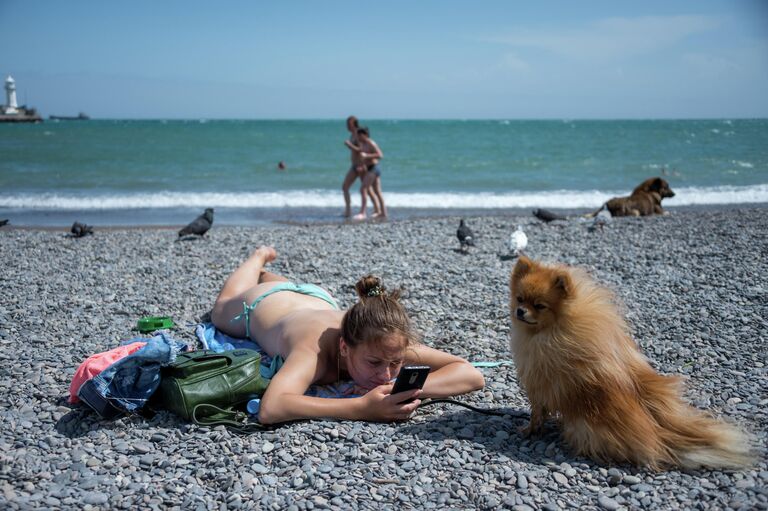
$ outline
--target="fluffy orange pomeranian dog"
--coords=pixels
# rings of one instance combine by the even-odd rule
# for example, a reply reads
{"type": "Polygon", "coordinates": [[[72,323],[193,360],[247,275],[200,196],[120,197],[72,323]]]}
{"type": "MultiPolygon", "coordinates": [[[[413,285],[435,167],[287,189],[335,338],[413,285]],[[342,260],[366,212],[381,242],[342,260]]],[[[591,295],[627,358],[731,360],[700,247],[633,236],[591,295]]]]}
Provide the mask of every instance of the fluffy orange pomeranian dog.
{"type": "Polygon", "coordinates": [[[751,462],[748,437],[735,428],[692,407],[683,400],[680,377],[660,375],[652,368],[635,343],[610,291],[594,282],[583,270],[560,265],[546,265],[521,256],[514,268],[510,280],[512,325],[510,342],[520,382],[528,396],[532,408],[530,424],[521,431],[527,436],[538,430],[549,415],[557,417],[561,423],[564,440],[576,453],[600,461],[627,462],[657,470],[673,466],[727,468],[743,467],[751,462]]]}

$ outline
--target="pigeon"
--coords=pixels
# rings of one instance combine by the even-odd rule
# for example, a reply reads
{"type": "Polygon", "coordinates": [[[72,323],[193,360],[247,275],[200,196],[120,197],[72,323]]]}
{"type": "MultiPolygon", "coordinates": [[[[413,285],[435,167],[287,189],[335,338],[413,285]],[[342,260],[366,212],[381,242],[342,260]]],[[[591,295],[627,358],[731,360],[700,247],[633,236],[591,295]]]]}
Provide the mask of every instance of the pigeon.
{"type": "Polygon", "coordinates": [[[73,224],[71,228],[71,232],[73,236],[78,238],[83,237],[89,234],[93,234],[93,227],[76,221],[73,224]]]}
{"type": "Polygon", "coordinates": [[[519,256],[522,252],[527,246],[528,240],[527,236],[523,230],[522,231],[522,226],[518,225],[516,230],[511,234],[509,242],[509,249],[510,253],[514,256],[519,256]]]}
{"type": "Polygon", "coordinates": [[[213,208],[207,208],[201,215],[178,232],[178,236],[181,237],[188,235],[195,235],[204,236],[207,231],[211,228],[213,221],[213,208]]]}
{"type": "Polygon", "coordinates": [[[0,227],[7,225],[9,223],[9,219],[2,219],[4,220],[0,220],[0,227]]]}
{"type": "Polygon", "coordinates": [[[555,220],[565,220],[568,218],[559,214],[543,209],[535,209],[532,214],[544,222],[548,223],[555,220]]]}
{"type": "Polygon", "coordinates": [[[466,226],[464,220],[460,219],[460,224],[457,230],[457,237],[460,243],[460,249],[464,251],[470,246],[475,246],[474,239],[474,235],[470,228],[466,226]]]}

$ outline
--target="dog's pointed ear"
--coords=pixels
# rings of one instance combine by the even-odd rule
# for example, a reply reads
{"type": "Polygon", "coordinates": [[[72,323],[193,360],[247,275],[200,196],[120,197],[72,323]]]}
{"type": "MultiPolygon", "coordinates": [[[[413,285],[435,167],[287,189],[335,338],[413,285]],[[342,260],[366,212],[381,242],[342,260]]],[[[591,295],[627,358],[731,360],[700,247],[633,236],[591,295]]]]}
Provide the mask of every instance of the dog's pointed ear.
{"type": "Polygon", "coordinates": [[[663,179],[660,177],[656,177],[651,184],[650,189],[654,191],[658,191],[662,189],[663,185],[663,179]]]}
{"type": "Polygon", "coordinates": [[[524,256],[520,256],[513,270],[512,275],[512,281],[518,280],[527,273],[531,270],[533,263],[528,257],[524,256]]]}
{"type": "Polygon", "coordinates": [[[568,296],[572,293],[573,289],[573,283],[569,273],[565,271],[560,271],[555,274],[553,283],[553,287],[561,292],[564,296],[568,296]]]}

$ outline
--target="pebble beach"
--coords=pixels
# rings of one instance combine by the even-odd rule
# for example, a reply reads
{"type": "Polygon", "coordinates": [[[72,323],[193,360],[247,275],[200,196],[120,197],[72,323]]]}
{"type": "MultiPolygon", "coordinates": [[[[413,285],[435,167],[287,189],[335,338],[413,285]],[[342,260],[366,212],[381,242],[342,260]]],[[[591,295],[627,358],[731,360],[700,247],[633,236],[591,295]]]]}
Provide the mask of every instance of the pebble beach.
{"type": "Polygon", "coordinates": [[[0,281],[0,509],[519,509],[768,509],[768,467],[765,454],[768,426],[768,204],[693,210],[670,209],[667,216],[612,219],[600,230],[577,218],[545,224],[530,215],[471,216],[464,219],[477,235],[477,246],[462,254],[455,236],[459,216],[350,224],[214,226],[204,238],[177,242],[176,228],[94,228],[94,235],[76,239],[56,230],[0,228],[0,251],[5,262],[0,281]],[[171,336],[198,348],[193,329],[209,311],[225,279],[257,246],[273,245],[279,254],[271,269],[295,281],[321,284],[346,308],[355,302],[354,282],[367,272],[381,275],[386,286],[404,288],[404,303],[427,344],[478,362],[504,362],[484,370],[486,388],[458,399],[504,415],[484,415],[450,404],[429,405],[405,423],[373,423],[327,420],[297,422],[247,435],[187,423],[167,412],[104,421],[84,406],[67,404],[69,383],[76,368],[89,355],[116,347],[121,341],[139,335],[133,328],[141,316],[169,315],[177,322],[171,336]],[[527,232],[529,257],[585,267],[596,279],[613,289],[621,302],[637,343],[660,373],[685,375],[688,402],[738,425],[753,437],[755,464],[740,471],[650,471],[638,466],[600,464],[571,454],[551,422],[542,436],[523,440],[517,429],[527,423],[528,403],[518,384],[509,349],[509,274],[515,260],[509,256],[506,240],[519,224],[527,232]]]}

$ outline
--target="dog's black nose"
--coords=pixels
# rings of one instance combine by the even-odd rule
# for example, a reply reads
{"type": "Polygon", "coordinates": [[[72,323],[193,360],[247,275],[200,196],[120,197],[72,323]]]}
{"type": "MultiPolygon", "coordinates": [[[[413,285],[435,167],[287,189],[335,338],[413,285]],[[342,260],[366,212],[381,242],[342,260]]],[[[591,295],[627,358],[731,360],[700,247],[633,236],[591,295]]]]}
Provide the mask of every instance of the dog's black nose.
{"type": "Polygon", "coordinates": [[[523,319],[525,315],[525,311],[522,307],[518,307],[516,311],[516,314],[519,319],[523,319]]]}

